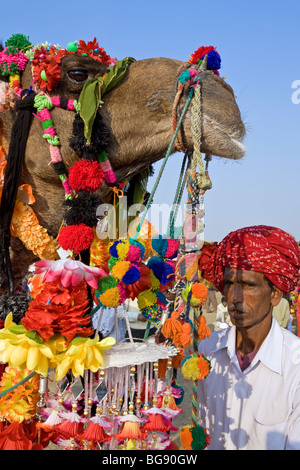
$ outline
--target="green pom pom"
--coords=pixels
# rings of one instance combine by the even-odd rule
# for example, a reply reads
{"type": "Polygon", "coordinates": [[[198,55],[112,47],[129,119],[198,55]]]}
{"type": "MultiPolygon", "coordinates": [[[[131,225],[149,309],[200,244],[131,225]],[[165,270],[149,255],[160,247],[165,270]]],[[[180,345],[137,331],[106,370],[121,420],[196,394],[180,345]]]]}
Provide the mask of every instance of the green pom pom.
{"type": "Polygon", "coordinates": [[[119,259],[115,257],[111,257],[108,262],[108,266],[110,270],[113,268],[117,261],[119,261],[119,259]]]}
{"type": "Polygon", "coordinates": [[[116,287],[117,283],[117,280],[111,276],[110,275],[106,277],[102,277],[98,282],[98,288],[96,291],[96,293],[101,293],[111,288],[116,287]]]}
{"type": "Polygon", "coordinates": [[[14,48],[19,50],[19,51],[29,47],[30,45],[31,47],[31,42],[29,41],[29,37],[27,37],[23,34],[18,34],[20,33],[16,34],[13,34],[5,43],[5,47],[11,46],[14,48]]]}
{"type": "Polygon", "coordinates": [[[202,450],[206,447],[207,443],[207,434],[202,426],[196,425],[198,426],[192,426],[191,428],[191,432],[193,440],[191,446],[193,450],[202,450]]]}
{"type": "Polygon", "coordinates": [[[77,47],[77,42],[75,41],[73,42],[69,42],[67,45],[67,50],[71,52],[77,52],[78,46],[77,47]]]}

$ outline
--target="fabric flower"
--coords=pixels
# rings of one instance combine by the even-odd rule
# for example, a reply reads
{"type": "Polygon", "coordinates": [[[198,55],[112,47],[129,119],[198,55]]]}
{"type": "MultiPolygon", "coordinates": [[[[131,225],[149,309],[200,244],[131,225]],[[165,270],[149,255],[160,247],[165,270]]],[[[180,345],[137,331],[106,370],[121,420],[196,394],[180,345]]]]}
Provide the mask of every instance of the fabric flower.
{"type": "MultiPolygon", "coordinates": [[[[23,421],[27,421],[33,418],[36,413],[36,405],[39,399],[40,395],[38,391],[39,389],[39,377],[36,373],[33,377],[21,384],[9,393],[0,398],[0,411],[1,417],[5,417],[6,420],[10,422],[15,422],[22,423],[23,421]]],[[[28,369],[21,370],[7,366],[0,383],[0,391],[1,393],[19,383],[31,373],[28,369]]]]}
{"type": "Polygon", "coordinates": [[[84,376],[84,370],[88,369],[94,372],[98,372],[99,368],[104,366],[104,362],[102,352],[111,348],[115,343],[115,338],[109,337],[99,341],[99,335],[93,339],[87,338],[76,338],[69,346],[67,350],[56,356],[57,364],[55,378],[57,381],[62,379],[71,368],[74,377],[84,376]]]}
{"type": "Polygon", "coordinates": [[[60,62],[66,53],[66,51],[61,49],[57,50],[54,46],[50,46],[49,50],[47,50],[42,45],[41,48],[36,48],[32,62],[34,80],[38,87],[42,90],[46,90],[50,91],[57,86],[61,76],[60,62]]]}
{"type": "Polygon", "coordinates": [[[48,259],[52,260],[57,258],[57,253],[58,245],[55,239],[47,233],[47,230],[40,225],[34,211],[26,204],[17,200],[14,210],[11,225],[11,231],[12,235],[19,238],[23,242],[27,249],[31,251],[41,259],[48,259]]]}
{"type": "Polygon", "coordinates": [[[23,423],[14,422],[5,427],[0,434],[0,450],[43,450],[44,446],[43,443],[37,445],[35,442],[37,434],[35,422],[23,423]]]}
{"type": "Polygon", "coordinates": [[[111,57],[107,54],[103,48],[100,48],[96,38],[94,38],[93,41],[86,42],[82,40],[79,41],[77,49],[77,52],[91,57],[94,59],[107,65],[109,65],[112,61],[111,57]]]}
{"type": "Polygon", "coordinates": [[[29,331],[36,331],[44,341],[48,341],[55,333],[59,333],[70,341],[77,335],[85,337],[93,335],[93,329],[90,325],[90,318],[86,313],[89,307],[89,303],[86,283],[82,280],[78,285],[67,288],[62,286],[60,280],[45,283],[43,290],[34,300],[29,303],[29,307],[21,321],[23,326],[29,331]]]}
{"type": "Polygon", "coordinates": [[[14,368],[33,370],[42,375],[47,376],[51,360],[54,359],[54,353],[56,353],[53,343],[45,344],[34,332],[31,336],[22,325],[16,325],[12,320],[12,316],[10,313],[6,318],[4,328],[0,330],[0,361],[4,363],[8,363],[10,367],[16,367],[14,368]]]}
{"type": "Polygon", "coordinates": [[[65,287],[75,286],[83,280],[95,290],[98,286],[98,279],[103,276],[107,276],[107,273],[101,268],[89,266],[79,261],[70,259],[63,260],[51,261],[46,260],[35,263],[36,268],[35,275],[44,273],[44,282],[52,282],[60,279],[62,286],[65,287]]]}

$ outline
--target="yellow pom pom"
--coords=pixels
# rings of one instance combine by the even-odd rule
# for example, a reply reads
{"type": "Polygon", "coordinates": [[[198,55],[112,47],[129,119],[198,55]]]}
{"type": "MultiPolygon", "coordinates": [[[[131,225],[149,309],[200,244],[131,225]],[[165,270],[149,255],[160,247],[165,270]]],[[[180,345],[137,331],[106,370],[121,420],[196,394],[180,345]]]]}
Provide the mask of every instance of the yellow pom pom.
{"type": "Polygon", "coordinates": [[[128,252],[129,248],[130,245],[129,240],[122,240],[121,242],[117,244],[116,249],[119,256],[120,260],[124,260],[128,252]]]}
{"type": "Polygon", "coordinates": [[[113,267],[111,271],[112,276],[118,279],[120,281],[129,269],[130,267],[130,262],[128,261],[118,261],[113,267]]]}
{"type": "Polygon", "coordinates": [[[152,269],[150,269],[150,272],[149,277],[151,281],[151,286],[153,290],[155,290],[160,288],[160,283],[159,279],[155,276],[152,269]]]}
{"type": "Polygon", "coordinates": [[[199,370],[197,364],[198,357],[192,357],[187,359],[184,363],[182,367],[182,373],[184,377],[188,380],[197,380],[199,375],[199,370]]]}
{"type": "Polygon", "coordinates": [[[107,289],[104,293],[100,295],[99,299],[101,303],[105,306],[109,308],[113,308],[119,306],[121,302],[119,290],[116,286],[113,288],[107,289]]]}
{"type": "Polygon", "coordinates": [[[149,289],[140,293],[138,297],[138,306],[140,310],[150,307],[156,304],[157,298],[156,294],[151,290],[149,289]]]}
{"type": "Polygon", "coordinates": [[[204,357],[206,356],[200,355],[201,356],[196,356],[188,358],[184,363],[182,367],[182,373],[184,377],[188,380],[202,380],[206,378],[210,371],[211,366],[209,360],[204,357]]]}

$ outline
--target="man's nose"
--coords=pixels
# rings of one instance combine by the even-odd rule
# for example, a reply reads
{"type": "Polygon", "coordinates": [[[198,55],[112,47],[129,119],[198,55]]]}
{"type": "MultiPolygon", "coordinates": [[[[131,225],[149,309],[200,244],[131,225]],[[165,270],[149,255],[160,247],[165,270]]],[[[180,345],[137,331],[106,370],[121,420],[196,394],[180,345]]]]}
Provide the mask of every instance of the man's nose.
{"type": "MultiPolygon", "coordinates": [[[[230,293],[230,301],[235,304],[238,303],[239,303],[243,300],[242,289],[240,285],[238,284],[234,284],[231,286],[230,293]]],[[[229,300],[229,297],[228,298],[229,300]]]]}

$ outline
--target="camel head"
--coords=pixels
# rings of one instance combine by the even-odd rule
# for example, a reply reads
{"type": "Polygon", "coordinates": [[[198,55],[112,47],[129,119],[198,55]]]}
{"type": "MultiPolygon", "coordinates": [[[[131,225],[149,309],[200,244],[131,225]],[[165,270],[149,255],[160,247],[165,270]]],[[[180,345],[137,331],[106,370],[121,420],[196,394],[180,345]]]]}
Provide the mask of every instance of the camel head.
{"type": "MultiPolygon", "coordinates": [[[[94,160],[104,150],[108,156],[117,184],[123,184],[164,157],[174,133],[174,119],[180,116],[193,83],[188,80],[184,82],[179,94],[179,86],[183,72],[194,70],[201,88],[201,107],[198,118],[201,128],[201,151],[211,155],[232,159],[242,158],[245,152],[243,141],[245,130],[232,88],[219,76],[216,63],[221,62],[214,47],[199,48],[187,62],[161,57],[136,61],[129,57],[120,61],[112,59],[96,41],[69,43],[66,49],[47,45],[33,47],[26,37],[27,43],[14,49],[9,44],[0,54],[0,117],[1,145],[6,155],[9,149],[12,126],[18,114],[15,107],[20,92],[26,90],[51,100],[58,98],[59,104],[50,110],[51,125],[59,138],[59,150],[66,174],[79,158],[94,160]],[[87,112],[94,110],[88,118],[82,116],[84,107],[87,112]],[[80,102],[80,110],[76,105],[80,102]]],[[[65,193],[55,167],[53,155],[49,153],[49,145],[45,138],[45,125],[38,110],[34,115],[27,138],[20,184],[26,183],[32,187],[35,199],[33,208],[42,226],[46,228],[51,236],[56,237],[66,212],[65,193]]],[[[171,153],[179,151],[193,152],[194,143],[191,127],[192,112],[190,106],[185,115],[180,131],[180,142],[176,140],[171,153]]],[[[99,190],[102,200],[112,194],[108,185],[104,183],[99,190]]]]}
{"type": "MultiPolygon", "coordinates": [[[[95,121],[95,136],[97,132],[97,126],[101,126],[100,132],[104,133],[106,149],[119,181],[124,181],[164,156],[165,151],[172,137],[173,130],[172,123],[177,81],[181,72],[187,68],[196,69],[201,81],[201,114],[199,118],[202,128],[201,151],[215,156],[232,159],[242,158],[246,152],[242,142],[245,135],[245,130],[232,88],[219,75],[216,67],[209,62],[216,63],[215,58],[220,59],[214,47],[198,48],[187,63],[165,58],[146,59],[132,62],[126,73],[116,86],[111,86],[101,98],[102,102],[97,114],[101,119],[95,121]]],[[[26,55],[31,58],[22,72],[21,88],[29,88],[33,85],[36,90],[45,92],[51,96],[57,95],[69,99],[78,99],[87,81],[105,76],[114,61],[95,40],[90,42],[69,43],[66,49],[43,46],[38,46],[26,55]]],[[[53,179],[53,171],[48,167],[48,149],[40,128],[40,123],[35,119],[28,142],[27,163],[30,175],[43,174],[44,179],[53,179]],[[38,162],[36,157],[37,149],[39,153],[38,162]]],[[[73,130],[74,114],[61,109],[54,109],[53,118],[61,142],[63,158],[68,167],[78,158],[76,143],[71,149],[69,145],[73,130]]],[[[191,131],[191,111],[189,107],[181,129],[182,147],[174,146],[173,151],[183,150],[182,145],[191,153],[193,149],[193,137],[191,131]]],[[[3,119],[4,134],[3,145],[7,148],[9,141],[11,122],[7,114],[3,119]]],[[[190,83],[185,85],[182,100],[178,103],[177,110],[179,115],[189,91],[190,83]]],[[[93,151],[93,146],[84,151],[93,151]]]]}

